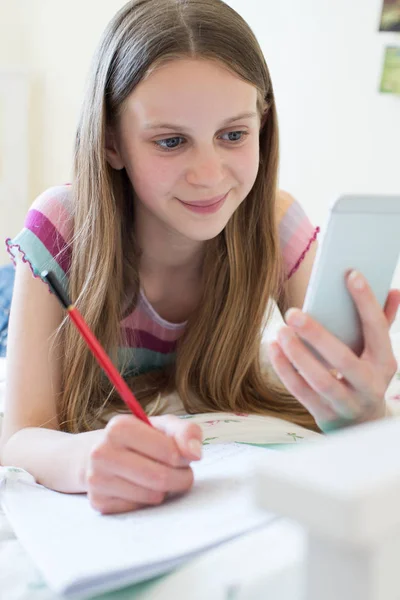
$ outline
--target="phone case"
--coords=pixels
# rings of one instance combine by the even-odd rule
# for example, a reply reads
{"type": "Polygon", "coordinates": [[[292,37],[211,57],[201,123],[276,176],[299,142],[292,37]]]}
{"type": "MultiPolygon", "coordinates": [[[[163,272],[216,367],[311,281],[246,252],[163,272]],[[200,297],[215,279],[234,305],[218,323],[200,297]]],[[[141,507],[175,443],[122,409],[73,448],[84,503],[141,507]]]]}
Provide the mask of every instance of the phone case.
{"type": "Polygon", "coordinates": [[[362,273],[368,281],[379,303],[383,308],[397,263],[400,250],[400,196],[376,196],[348,195],[339,198],[330,209],[326,225],[322,230],[322,234],[304,303],[303,310],[359,355],[362,351],[364,344],[361,322],[355,305],[346,286],[345,278],[347,273],[354,269],[362,273]]]}

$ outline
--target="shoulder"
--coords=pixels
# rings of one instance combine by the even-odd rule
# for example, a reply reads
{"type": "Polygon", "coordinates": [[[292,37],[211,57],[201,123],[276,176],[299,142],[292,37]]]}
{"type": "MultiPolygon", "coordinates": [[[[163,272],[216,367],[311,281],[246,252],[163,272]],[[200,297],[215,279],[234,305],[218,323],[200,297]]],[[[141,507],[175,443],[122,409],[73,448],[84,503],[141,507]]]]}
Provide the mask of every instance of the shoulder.
{"type": "Polygon", "coordinates": [[[279,238],[282,253],[288,279],[296,272],[306,255],[310,250],[318,235],[319,229],[312,224],[308,216],[302,206],[292,195],[280,189],[277,193],[276,208],[276,214],[279,238]]]}
{"type": "Polygon", "coordinates": [[[70,185],[61,185],[49,188],[36,198],[29,209],[24,222],[24,228],[44,244],[50,253],[54,256],[68,246],[72,240],[73,230],[72,189],[70,185]]]}
{"type": "Polygon", "coordinates": [[[72,187],[69,185],[61,185],[52,187],[46,190],[35,199],[29,210],[25,222],[33,213],[39,215],[46,219],[65,236],[65,240],[70,237],[73,217],[72,202],[72,187]]]}
{"type": "Polygon", "coordinates": [[[287,298],[288,306],[302,307],[312,268],[317,248],[316,240],[320,228],[313,225],[302,206],[292,195],[280,189],[277,196],[276,209],[279,238],[288,284],[287,289],[287,298]]]}
{"type": "Polygon", "coordinates": [[[287,232],[292,233],[293,228],[310,223],[309,219],[304,209],[298,200],[288,192],[278,189],[276,203],[276,216],[279,229],[281,233],[287,232]]]}
{"type": "Polygon", "coordinates": [[[286,191],[282,190],[278,190],[276,196],[276,209],[277,221],[279,225],[280,223],[291,206],[292,204],[296,204],[297,202],[291,194],[286,191]]]}
{"type": "Polygon", "coordinates": [[[20,258],[30,264],[33,274],[38,277],[43,270],[53,270],[62,282],[66,282],[71,260],[71,243],[73,232],[72,190],[70,185],[62,185],[49,188],[35,199],[28,211],[21,231],[12,239],[6,240],[7,249],[14,263],[20,258]]]}

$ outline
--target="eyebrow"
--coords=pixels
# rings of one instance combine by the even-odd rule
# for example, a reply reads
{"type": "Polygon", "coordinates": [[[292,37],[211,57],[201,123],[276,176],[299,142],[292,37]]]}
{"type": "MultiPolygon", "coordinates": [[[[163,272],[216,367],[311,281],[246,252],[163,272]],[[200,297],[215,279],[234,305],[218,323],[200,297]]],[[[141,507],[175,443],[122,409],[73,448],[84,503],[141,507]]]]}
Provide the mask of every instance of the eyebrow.
{"type": "MultiPolygon", "coordinates": [[[[145,130],[154,129],[169,129],[177,131],[177,129],[181,131],[185,129],[182,125],[170,123],[163,122],[159,122],[151,123],[145,123],[144,128],[145,130]]],[[[258,118],[258,112],[246,112],[233,117],[231,117],[223,121],[221,125],[221,128],[233,122],[244,119],[251,118],[258,118]]]]}

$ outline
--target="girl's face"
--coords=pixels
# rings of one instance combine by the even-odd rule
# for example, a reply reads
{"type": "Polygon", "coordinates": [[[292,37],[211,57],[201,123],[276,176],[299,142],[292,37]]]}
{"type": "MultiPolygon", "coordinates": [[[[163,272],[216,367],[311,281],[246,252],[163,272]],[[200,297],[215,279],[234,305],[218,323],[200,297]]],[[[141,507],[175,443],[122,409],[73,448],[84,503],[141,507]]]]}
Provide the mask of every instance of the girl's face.
{"type": "Polygon", "coordinates": [[[127,99],[121,114],[115,137],[108,141],[107,155],[110,163],[116,169],[125,167],[135,191],[138,210],[149,219],[154,219],[168,231],[180,234],[193,241],[205,241],[218,235],[224,228],[234,212],[249,193],[255,181],[259,166],[259,137],[260,121],[257,109],[257,89],[213,61],[180,59],[161,66],[138,85],[127,99]]]}

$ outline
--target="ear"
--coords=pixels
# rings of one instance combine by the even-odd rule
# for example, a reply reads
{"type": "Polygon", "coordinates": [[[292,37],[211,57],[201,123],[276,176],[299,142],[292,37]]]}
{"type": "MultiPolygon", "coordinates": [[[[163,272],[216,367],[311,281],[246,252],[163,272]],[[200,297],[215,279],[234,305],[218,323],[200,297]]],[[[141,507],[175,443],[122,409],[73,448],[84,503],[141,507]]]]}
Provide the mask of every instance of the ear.
{"type": "Polygon", "coordinates": [[[125,166],[121,156],[117,145],[115,133],[109,128],[107,128],[106,135],[105,143],[105,147],[106,157],[109,164],[116,170],[122,170],[125,166]]]}

